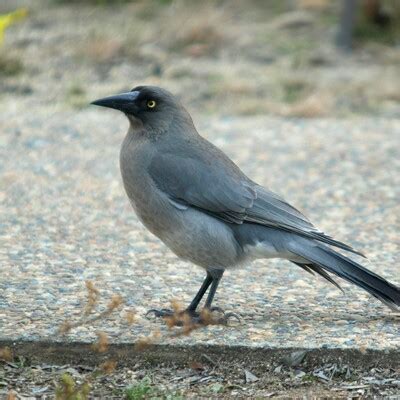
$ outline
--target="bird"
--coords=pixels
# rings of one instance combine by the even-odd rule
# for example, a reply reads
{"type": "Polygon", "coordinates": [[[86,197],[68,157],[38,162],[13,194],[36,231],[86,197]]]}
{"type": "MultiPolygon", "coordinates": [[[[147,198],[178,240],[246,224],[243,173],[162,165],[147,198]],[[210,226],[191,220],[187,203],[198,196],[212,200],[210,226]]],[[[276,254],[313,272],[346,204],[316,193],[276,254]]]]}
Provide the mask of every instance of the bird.
{"type": "MultiPolygon", "coordinates": [[[[199,290],[184,312],[201,323],[201,313],[197,311],[200,303],[208,290],[203,309],[213,312],[219,308],[212,305],[217,289],[225,270],[240,267],[256,259],[278,258],[288,260],[311,274],[318,274],[342,291],[332,274],[360,287],[396,312],[400,307],[400,288],[352,259],[345,252],[365,257],[362,253],[348,245],[329,236],[317,228],[297,209],[271,190],[258,184],[245,175],[235,163],[221,150],[199,134],[189,113],[172,93],[161,87],[141,85],[127,92],[99,99],[90,104],[122,111],[129,120],[129,128],[120,150],[120,168],[124,187],[130,202],[138,218],[148,230],[156,236],[180,258],[205,269],[206,276],[199,290]]],[[[170,309],[152,310],[157,317],[167,317],[173,315],[170,309]]]]}

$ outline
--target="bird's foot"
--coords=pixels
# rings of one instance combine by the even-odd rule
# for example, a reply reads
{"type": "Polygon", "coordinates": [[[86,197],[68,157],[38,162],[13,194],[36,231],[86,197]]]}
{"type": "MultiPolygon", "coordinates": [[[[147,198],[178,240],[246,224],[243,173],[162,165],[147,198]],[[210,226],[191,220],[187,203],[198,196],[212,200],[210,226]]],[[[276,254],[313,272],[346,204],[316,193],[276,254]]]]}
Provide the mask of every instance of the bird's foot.
{"type": "Polygon", "coordinates": [[[212,307],[211,309],[205,308],[199,312],[187,309],[182,311],[178,311],[170,309],[151,309],[146,313],[146,317],[153,315],[157,318],[162,318],[166,320],[168,326],[172,327],[177,326],[186,327],[214,325],[229,325],[231,321],[235,320],[240,323],[241,321],[239,316],[234,313],[225,313],[225,311],[219,307],[212,307]]]}

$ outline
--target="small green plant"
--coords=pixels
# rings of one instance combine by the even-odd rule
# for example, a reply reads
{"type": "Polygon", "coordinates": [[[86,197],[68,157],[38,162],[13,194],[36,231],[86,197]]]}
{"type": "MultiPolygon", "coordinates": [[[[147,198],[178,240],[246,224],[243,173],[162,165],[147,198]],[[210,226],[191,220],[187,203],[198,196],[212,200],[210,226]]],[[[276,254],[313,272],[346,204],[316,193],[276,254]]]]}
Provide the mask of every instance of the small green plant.
{"type": "Polygon", "coordinates": [[[283,100],[288,103],[293,103],[301,99],[305,94],[307,92],[308,86],[306,82],[299,80],[288,80],[288,81],[282,83],[283,89],[283,95],[284,99],[283,100]]]}
{"type": "Polygon", "coordinates": [[[56,400],[85,400],[88,398],[91,388],[89,383],[85,382],[79,385],[78,386],[71,375],[65,372],[61,377],[59,384],[56,388],[56,400]]]}
{"type": "Polygon", "coordinates": [[[149,377],[144,377],[141,381],[134,385],[127,388],[125,392],[126,398],[128,400],[141,400],[146,398],[152,394],[153,390],[151,386],[151,381],[149,377]]]}
{"type": "Polygon", "coordinates": [[[224,385],[220,383],[214,383],[214,384],[210,386],[210,391],[213,393],[218,394],[222,393],[225,389],[224,385]]]}
{"type": "Polygon", "coordinates": [[[12,76],[17,75],[23,71],[23,66],[22,62],[18,59],[5,54],[5,52],[0,52],[0,76],[12,76]]]}
{"type": "Polygon", "coordinates": [[[184,397],[181,395],[175,392],[171,393],[169,393],[164,395],[163,398],[163,400],[184,400],[184,397]]]}
{"type": "Polygon", "coordinates": [[[128,387],[125,391],[125,399],[130,400],[156,399],[159,400],[184,400],[183,396],[177,392],[165,392],[165,389],[163,389],[152,386],[150,377],[145,377],[139,382],[132,386],[128,387]]]}
{"type": "Polygon", "coordinates": [[[318,377],[314,376],[316,375],[309,374],[304,375],[301,379],[302,381],[303,382],[311,382],[309,383],[317,382],[319,381],[318,377]]]}

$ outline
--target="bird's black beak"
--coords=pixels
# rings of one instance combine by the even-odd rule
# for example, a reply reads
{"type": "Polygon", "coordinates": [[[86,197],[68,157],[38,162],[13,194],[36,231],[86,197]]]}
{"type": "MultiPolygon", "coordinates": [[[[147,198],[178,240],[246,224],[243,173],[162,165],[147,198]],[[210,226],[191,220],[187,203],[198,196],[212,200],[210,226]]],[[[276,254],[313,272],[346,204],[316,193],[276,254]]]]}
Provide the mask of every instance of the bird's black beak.
{"type": "Polygon", "coordinates": [[[133,91],[131,92],[123,93],[116,95],[107,97],[91,102],[91,104],[104,107],[111,108],[127,113],[133,112],[136,107],[135,102],[140,92],[137,91],[133,91]]]}

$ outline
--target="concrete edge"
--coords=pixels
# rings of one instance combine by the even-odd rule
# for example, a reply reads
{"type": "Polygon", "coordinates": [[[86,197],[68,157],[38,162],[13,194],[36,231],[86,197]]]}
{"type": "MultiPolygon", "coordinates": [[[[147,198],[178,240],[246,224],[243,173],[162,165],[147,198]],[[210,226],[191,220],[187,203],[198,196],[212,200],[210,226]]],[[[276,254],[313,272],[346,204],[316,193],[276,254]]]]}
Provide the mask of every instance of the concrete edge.
{"type": "Polygon", "coordinates": [[[395,369],[400,368],[400,349],[384,351],[369,349],[364,350],[354,349],[331,349],[317,348],[313,349],[291,348],[277,348],[234,346],[204,345],[195,345],[181,346],[157,344],[153,344],[143,350],[139,351],[134,347],[134,343],[111,344],[105,353],[95,352],[92,347],[92,343],[80,342],[14,341],[10,340],[0,340],[0,347],[9,347],[15,357],[22,357],[32,364],[53,364],[60,365],[69,364],[94,366],[110,359],[117,361],[118,365],[127,367],[139,362],[149,365],[170,364],[186,366],[193,361],[217,365],[223,363],[243,363],[249,368],[254,364],[258,368],[281,364],[283,359],[295,351],[306,350],[305,364],[309,367],[313,367],[328,363],[346,364],[354,368],[360,368],[364,369],[378,367],[395,369]]]}

